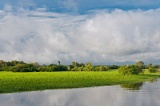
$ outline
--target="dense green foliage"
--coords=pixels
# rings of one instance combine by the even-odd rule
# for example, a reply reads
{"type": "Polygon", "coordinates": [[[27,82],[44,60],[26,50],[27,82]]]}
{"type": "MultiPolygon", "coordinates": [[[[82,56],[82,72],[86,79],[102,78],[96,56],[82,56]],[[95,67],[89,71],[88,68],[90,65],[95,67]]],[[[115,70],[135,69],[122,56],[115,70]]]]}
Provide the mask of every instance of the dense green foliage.
{"type": "Polygon", "coordinates": [[[89,62],[87,63],[86,64],[86,65],[81,63],[80,65],[75,65],[77,66],[74,65],[70,67],[73,67],[69,70],[74,71],[107,71],[112,67],[99,65],[95,66],[94,66],[89,62]]]}
{"type": "Polygon", "coordinates": [[[140,67],[141,68],[145,68],[144,62],[143,61],[140,61],[136,62],[136,65],[140,67]]]}
{"type": "Polygon", "coordinates": [[[19,72],[50,72],[67,71],[102,71],[100,72],[112,70],[118,69],[120,70],[118,71],[124,75],[128,75],[137,74],[141,73],[143,69],[148,69],[150,73],[157,72],[157,69],[160,68],[160,65],[153,65],[150,63],[146,65],[145,66],[143,61],[139,61],[134,65],[121,66],[115,65],[92,65],[91,61],[85,64],[84,63],[72,62],[71,65],[62,65],[60,61],[56,62],[59,64],[55,64],[41,65],[40,64],[36,62],[30,63],[26,63],[22,61],[16,61],[18,60],[10,61],[6,61],[0,60],[0,71],[4,71],[19,72]]]}
{"type": "Polygon", "coordinates": [[[128,65],[126,66],[121,66],[118,70],[121,74],[126,75],[138,75],[138,74],[143,72],[142,68],[140,66],[136,65],[128,65]]]}
{"type": "Polygon", "coordinates": [[[149,67],[148,70],[150,73],[154,73],[158,71],[157,69],[153,67],[149,67]]]}
{"type": "Polygon", "coordinates": [[[27,64],[29,63],[25,63],[22,61],[17,61],[15,60],[10,62],[6,62],[2,60],[0,60],[0,71],[5,71],[20,72],[46,72],[61,71],[67,71],[67,66],[61,65],[60,66],[60,61],[58,61],[58,65],[54,64],[44,65],[40,65],[36,62],[32,63],[27,64]]]}
{"type": "Polygon", "coordinates": [[[22,61],[15,61],[17,60],[11,61],[6,61],[0,60],[0,71],[4,71],[21,72],[48,72],[65,71],[106,71],[115,69],[119,69],[119,72],[125,75],[134,74],[138,74],[143,71],[141,70],[144,69],[148,69],[150,73],[151,72],[157,72],[154,70],[160,68],[160,66],[158,65],[153,65],[150,63],[146,65],[144,65],[144,62],[140,61],[136,62],[136,64],[134,65],[123,66],[113,65],[92,65],[91,61],[85,64],[84,63],[72,62],[71,65],[61,65],[61,63],[62,62],[58,61],[58,64],[40,65],[40,64],[36,62],[30,63],[26,63],[22,61]]]}
{"type": "MultiPolygon", "coordinates": [[[[2,60],[0,60],[0,93],[18,92],[25,91],[42,90],[49,89],[70,88],[88,87],[95,86],[101,86],[108,85],[137,83],[155,79],[155,78],[159,77],[159,73],[155,73],[159,67],[159,65],[155,65],[149,64],[145,66],[143,62],[141,61],[137,62],[136,65],[119,66],[115,65],[92,65],[91,61],[85,64],[83,63],[74,62],[73,61],[71,65],[62,65],[60,61],[58,61],[58,64],[40,65],[40,64],[36,62],[32,63],[26,63],[22,61],[15,61],[17,60],[7,62],[2,60]],[[146,70],[151,73],[149,73],[139,74],[146,70]],[[59,72],[59,71],[63,71],[64,72],[59,72]]],[[[128,87],[128,85],[124,85],[122,86],[128,87]]]]}
{"type": "Polygon", "coordinates": [[[84,63],[72,62],[72,64],[70,65],[61,65],[60,61],[58,61],[58,66],[57,64],[41,65],[40,64],[36,62],[32,63],[26,63],[22,61],[16,61],[16,60],[8,62],[1,60],[0,61],[0,71],[4,71],[21,72],[47,72],[64,71],[108,71],[110,69],[118,69],[119,66],[115,65],[108,66],[106,65],[98,65],[94,66],[89,62],[85,64],[84,63]]]}
{"type": "Polygon", "coordinates": [[[31,91],[40,90],[51,89],[70,88],[90,87],[95,86],[101,86],[110,85],[121,84],[136,83],[143,82],[149,80],[151,80],[157,78],[157,74],[154,73],[153,75],[149,74],[135,75],[129,76],[125,76],[121,74],[120,75],[118,71],[109,71],[105,72],[35,72],[29,73],[31,72],[25,73],[27,72],[20,73],[22,72],[17,73],[9,72],[0,72],[0,93],[18,92],[25,91],[31,91]]]}

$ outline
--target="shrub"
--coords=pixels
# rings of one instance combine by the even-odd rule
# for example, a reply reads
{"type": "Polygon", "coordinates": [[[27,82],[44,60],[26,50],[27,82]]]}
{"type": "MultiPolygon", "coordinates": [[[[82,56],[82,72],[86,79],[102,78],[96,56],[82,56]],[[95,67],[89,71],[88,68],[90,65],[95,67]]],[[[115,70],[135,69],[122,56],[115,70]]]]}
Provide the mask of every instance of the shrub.
{"type": "Polygon", "coordinates": [[[158,69],[151,67],[147,70],[151,73],[154,73],[158,71],[156,70],[158,69]]]}
{"type": "Polygon", "coordinates": [[[121,74],[126,75],[138,75],[138,74],[143,72],[142,68],[136,65],[130,65],[128,66],[120,66],[120,68],[118,70],[121,74]]]}

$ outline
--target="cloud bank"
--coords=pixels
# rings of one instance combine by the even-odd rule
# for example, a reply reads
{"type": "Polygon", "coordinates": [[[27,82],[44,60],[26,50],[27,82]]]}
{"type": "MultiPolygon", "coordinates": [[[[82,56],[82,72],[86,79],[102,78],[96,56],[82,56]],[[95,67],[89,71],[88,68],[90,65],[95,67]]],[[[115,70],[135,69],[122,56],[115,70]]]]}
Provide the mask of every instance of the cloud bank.
{"type": "Polygon", "coordinates": [[[107,10],[98,10],[92,11],[87,14],[79,15],[73,15],[65,13],[46,12],[44,8],[40,8],[33,11],[31,10],[26,10],[23,8],[19,8],[16,12],[12,11],[12,7],[7,5],[4,9],[0,10],[0,59],[7,60],[22,60],[26,62],[32,62],[36,61],[44,64],[51,63],[55,63],[59,60],[64,64],[68,64],[74,61],[82,62],[86,62],[90,61],[96,64],[109,64],[123,62],[134,62],[140,60],[147,62],[160,62],[160,19],[159,21],[160,13],[160,9],[146,10],[147,11],[137,10],[131,10],[125,11],[117,9],[111,11],[107,10]]]}

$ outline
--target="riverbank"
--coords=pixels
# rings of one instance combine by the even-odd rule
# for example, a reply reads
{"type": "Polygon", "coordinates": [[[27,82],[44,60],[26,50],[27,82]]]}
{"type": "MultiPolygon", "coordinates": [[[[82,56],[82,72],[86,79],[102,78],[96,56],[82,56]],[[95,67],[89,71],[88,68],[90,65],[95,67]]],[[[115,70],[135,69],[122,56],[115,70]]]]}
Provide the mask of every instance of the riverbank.
{"type": "Polygon", "coordinates": [[[146,73],[139,75],[124,76],[120,74],[116,71],[108,71],[106,72],[38,72],[22,73],[4,72],[0,72],[0,93],[9,93],[14,92],[31,91],[41,90],[52,89],[57,89],[72,88],[76,88],[89,87],[98,86],[115,85],[120,84],[135,83],[149,81],[159,77],[160,75],[159,73],[153,74],[146,73]]]}

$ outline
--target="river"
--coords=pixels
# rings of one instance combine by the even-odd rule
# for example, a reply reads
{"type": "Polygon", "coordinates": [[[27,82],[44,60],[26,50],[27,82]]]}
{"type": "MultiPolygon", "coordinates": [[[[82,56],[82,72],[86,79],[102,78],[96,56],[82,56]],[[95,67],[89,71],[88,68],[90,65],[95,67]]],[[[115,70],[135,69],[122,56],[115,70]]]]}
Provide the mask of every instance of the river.
{"type": "Polygon", "coordinates": [[[4,94],[0,94],[0,106],[160,106],[160,79],[156,79],[158,80],[154,82],[148,82],[136,84],[119,85],[113,86],[94,87],[88,88],[69,89],[53,90],[35,91],[31,92],[13,93],[4,94]]]}

